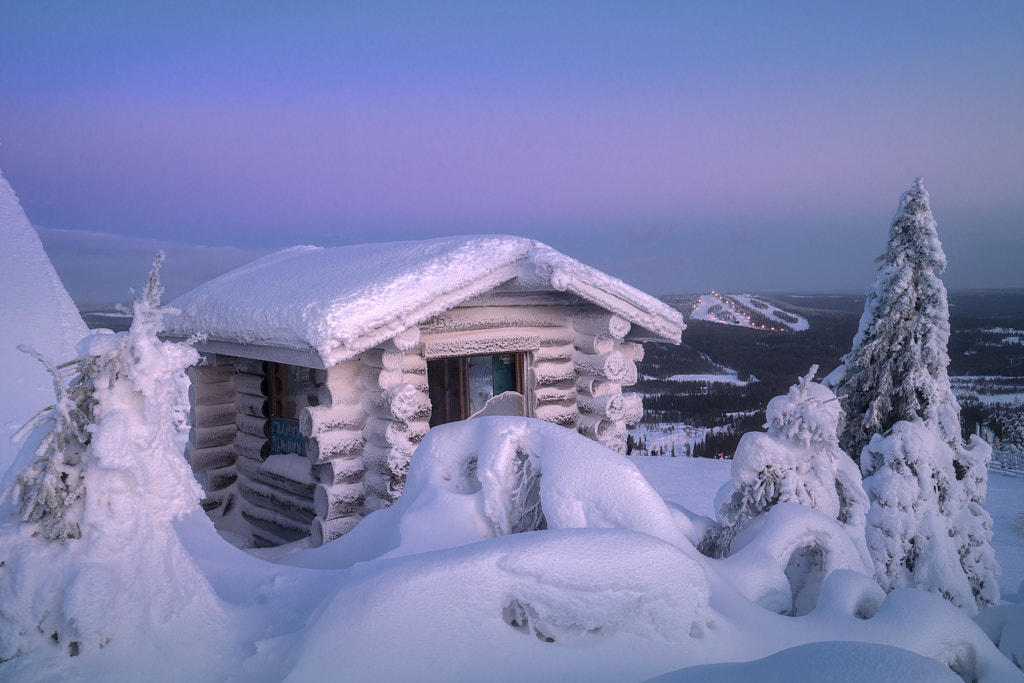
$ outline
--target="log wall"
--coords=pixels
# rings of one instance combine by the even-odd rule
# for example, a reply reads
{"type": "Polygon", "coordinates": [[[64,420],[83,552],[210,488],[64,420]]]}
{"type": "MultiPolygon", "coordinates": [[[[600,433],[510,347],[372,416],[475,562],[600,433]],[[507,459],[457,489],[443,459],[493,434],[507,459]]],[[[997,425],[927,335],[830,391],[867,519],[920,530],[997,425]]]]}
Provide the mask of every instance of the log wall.
{"type": "Polygon", "coordinates": [[[453,309],[355,357],[324,370],[310,369],[309,405],[299,413],[299,427],[307,448],[305,456],[290,454],[271,455],[267,365],[260,360],[212,356],[214,363],[192,368],[192,428],[186,455],[208,495],[203,504],[214,519],[232,509],[248,524],[256,545],[278,545],[308,536],[318,546],[352,530],[365,515],[392,504],[402,494],[413,452],[428,431],[431,411],[427,379],[427,360],[475,353],[527,352],[525,394],[530,415],[576,430],[618,452],[624,452],[626,425],[639,421],[643,410],[640,396],[621,391],[637,381],[636,363],[642,358],[642,346],[622,341],[631,328],[627,321],[592,306],[554,305],[504,305],[491,299],[490,304],[453,309]]]}

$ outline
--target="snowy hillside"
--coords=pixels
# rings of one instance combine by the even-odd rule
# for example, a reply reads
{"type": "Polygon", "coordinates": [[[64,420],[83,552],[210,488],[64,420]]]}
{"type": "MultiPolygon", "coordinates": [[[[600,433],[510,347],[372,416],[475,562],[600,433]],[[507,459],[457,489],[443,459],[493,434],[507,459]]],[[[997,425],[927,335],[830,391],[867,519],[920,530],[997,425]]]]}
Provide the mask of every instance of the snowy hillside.
{"type": "Polygon", "coordinates": [[[724,294],[713,291],[711,293],[699,295],[688,315],[688,319],[701,320],[717,323],[773,331],[802,331],[810,328],[806,318],[784,310],[763,298],[748,294],[724,294]]]}
{"type": "Polygon", "coordinates": [[[18,345],[25,345],[58,362],[74,357],[75,344],[86,334],[86,327],[49,260],[37,235],[25,214],[12,188],[0,174],[0,275],[0,365],[3,369],[3,389],[0,393],[0,474],[8,466],[15,450],[9,439],[35,412],[53,401],[52,380],[42,365],[18,349],[18,345]]]}

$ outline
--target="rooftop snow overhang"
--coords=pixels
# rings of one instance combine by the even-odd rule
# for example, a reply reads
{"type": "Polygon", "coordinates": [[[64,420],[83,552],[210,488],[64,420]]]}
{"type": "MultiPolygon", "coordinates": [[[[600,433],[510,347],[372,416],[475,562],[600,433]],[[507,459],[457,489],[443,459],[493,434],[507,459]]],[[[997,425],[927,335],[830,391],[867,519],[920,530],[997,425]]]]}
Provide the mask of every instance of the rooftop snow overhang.
{"type": "Polygon", "coordinates": [[[273,254],[204,284],[170,304],[179,313],[167,316],[167,336],[176,337],[204,334],[207,340],[198,345],[199,350],[288,362],[313,367],[328,367],[390,340],[414,326],[499,287],[528,291],[552,291],[569,293],[631,322],[630,340],[679,343],[684,326],[682,315],[661,301],[535,241],[519,237],[481,236],[334,248],[297,247],[273,254]]]}

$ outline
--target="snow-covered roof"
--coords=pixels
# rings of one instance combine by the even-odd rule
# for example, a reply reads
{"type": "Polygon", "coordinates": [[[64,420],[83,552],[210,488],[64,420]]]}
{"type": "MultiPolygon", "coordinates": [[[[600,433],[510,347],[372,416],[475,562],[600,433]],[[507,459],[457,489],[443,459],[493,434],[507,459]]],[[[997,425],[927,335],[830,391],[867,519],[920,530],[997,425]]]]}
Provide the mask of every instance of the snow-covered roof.
{"type": "Polygon", "coordinates": [[[509,282],[513,290],[566,292],[621,316],[633,325],[632,339],[679,342],[684,324],[681,314],[669,306],[615,278],[583,264],[535,240],[511,236],[489,235],[323,248],[302,245],[272,254],[203,284],[169,304],[180,312],[167,317],[166,333],[175,337],[203,333],[210,340],[313,353],[327,367],[375,346],[428,319],[509,282]]]}

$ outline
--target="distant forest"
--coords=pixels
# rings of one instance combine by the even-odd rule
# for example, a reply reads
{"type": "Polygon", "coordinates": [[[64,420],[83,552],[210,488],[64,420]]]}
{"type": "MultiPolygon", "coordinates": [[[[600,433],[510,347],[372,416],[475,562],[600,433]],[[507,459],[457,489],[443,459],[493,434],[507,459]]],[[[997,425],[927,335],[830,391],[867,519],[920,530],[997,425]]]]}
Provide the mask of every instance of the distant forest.
{"type": "MultiPolygon", "coordinates": [[[[771,332],[688,319],[682,345],[647,344],[640,370],[642,378],[632,390],[645,394],[645,423],[684,423],[695,426],[720,428],[693,450],[697,457],[731,457],[743,432],[763,429],[765,407],[772,397],[783,394],[814,364],[819,364],[818,380],[838,366],[843,355],[850,350],[864,304],[863,296],[826,295],[763,297],[808,319],[811,329],[801,332],[771,332]],[[725,367],[735,371],[740,380],[757,379],[745,385],[669,381],[670,376],[722,373],[725,367]]],[[[956,292],[950,293],[950,375],[1014,378],[1002,381],[1016,387],[1024,386],[1024,344],[1014,339],[1024,340],[1024,290],[956,292]]],[[[1000,406],[987,406],[968,397],[963,402],[962,425],[966,434],[973,433],[978,424],[992,422],[1000,406]]],[[[664,300],[687,314],[697,295],[676,295],[664,300]]]]}

